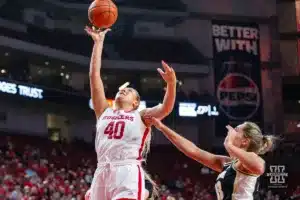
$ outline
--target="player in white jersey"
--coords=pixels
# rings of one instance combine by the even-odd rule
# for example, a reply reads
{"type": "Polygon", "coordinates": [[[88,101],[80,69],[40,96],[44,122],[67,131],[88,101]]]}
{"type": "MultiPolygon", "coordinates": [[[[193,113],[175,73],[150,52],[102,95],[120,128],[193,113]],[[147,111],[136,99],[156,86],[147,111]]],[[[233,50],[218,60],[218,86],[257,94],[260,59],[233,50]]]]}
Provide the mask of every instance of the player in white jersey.
{"type": "MultiPolygon", "coordinates": [[[[153,182],[152,184],[150,180],[146,179],[145,182],[145,193],[146,193],[144,197],[144,200],[148,200],[153,198],[151,197],[156,197],[154,196],[159,194],[155,194],[155,193],[159,192],[154,190],[156,190],[154,186],[155,182],[153,185],[153,182]]],[[[86,200],[90,200],[91,198],[91,190],[89,189],[86,193],[84,199],[86,200]]]]}
{"type": "Polygon", "coordinates": [[[144,199],[145,194],[144,177],[144,171],[141,167],[141,163],[143,159],[143,153],[146,141],[149,141],[149,128],[145,125],[143,117],[146,115],[152,115],[161,119],[167,116],[173,109],[175,101],[176,91],[176,76],[174,70],[162,61],[164,71],[158,68],[158,71],[167,84],[165,97],[162,104],[141,111],[137,111],[140,101],[139,93],[135,89],[126,87],[120,89],[115,98],[115,109],[110,108],[105,96],[103,84],[100,73],[101,63],[101,57],[104,39],[108,29],[102,32],[86,27],[86,32],[91,36],[94,41],[94,45],[90,65],[90,84],[92,101],[97,120],[97,131],[95,141],[95,147],[97,155],[98,166],[95,172],[90,191],[90,200],[139,200],[144,199]]]}
{"type": "Polygon", "coordinates": [[[264,136],[258,126],[254,123],[250,122],[245,122],[235,128],[227,125],[228,133],[224,143],[224,145],[230,157],[212,154],[199,148],[194,144],[167,127],[157,119],[150,116],[147,120],[149,124],[153,125],[158,129],[181,151],[187,156],[220,173],[217,179],[215,188],[216,190],[218,200],[252,200],[256,197],[255,193],[258,189],[258,177],[264,173],[265,169],[265,162],[259,155],[263,154],[270,150],[273,144],[274,136],[264,136]]]}

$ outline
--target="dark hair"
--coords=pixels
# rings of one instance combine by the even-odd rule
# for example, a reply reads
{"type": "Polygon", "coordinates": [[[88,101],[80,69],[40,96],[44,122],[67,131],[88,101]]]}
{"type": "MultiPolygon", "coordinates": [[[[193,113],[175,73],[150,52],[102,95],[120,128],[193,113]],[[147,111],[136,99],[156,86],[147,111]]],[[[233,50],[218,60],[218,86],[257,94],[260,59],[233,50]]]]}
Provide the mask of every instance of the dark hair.
{"type": "Polygon", "coordinates": [[[274,142],[276,139],[276,137],[271,135],[263,135],[261,130],[258,125],[252,122],[244,122],[243,131],[244,137],[245,137],[251,140],[250,141],[247,151],[252,152],[254,152],[261,155],[265,154],[267,152],[272,150],[274,146],[274,142]]]}

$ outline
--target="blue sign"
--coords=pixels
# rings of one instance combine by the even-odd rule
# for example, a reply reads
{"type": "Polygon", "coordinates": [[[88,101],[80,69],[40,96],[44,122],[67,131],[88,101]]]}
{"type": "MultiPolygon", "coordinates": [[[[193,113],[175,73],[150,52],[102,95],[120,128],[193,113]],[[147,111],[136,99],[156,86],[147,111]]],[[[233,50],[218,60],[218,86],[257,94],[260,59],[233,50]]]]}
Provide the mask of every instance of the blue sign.
{"type": "Polygon", "coordinates": [[[43,90],[38,88],[32,87],[27,86],[13,83],[6,82],[4,81],[0,81],[0,92],[17,95],[31,98],[38,99],[43,99],[43,90]]]}
{"type": "Polygon", "coordinates": [[[216,106],[208,105],[199,105],[195,103],[179,103],[179,116],[184,117],[195,117],[203,115],[212,116],[219,116],[219,111],[218,113],[217,108],[216,106]]]}

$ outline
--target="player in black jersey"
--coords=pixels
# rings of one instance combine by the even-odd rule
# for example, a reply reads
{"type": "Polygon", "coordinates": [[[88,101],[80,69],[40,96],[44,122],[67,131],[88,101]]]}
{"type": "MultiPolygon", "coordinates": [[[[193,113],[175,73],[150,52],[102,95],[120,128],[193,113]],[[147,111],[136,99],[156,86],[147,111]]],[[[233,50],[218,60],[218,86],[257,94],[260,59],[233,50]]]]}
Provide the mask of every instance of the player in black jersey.
{"type": "Polygon", "coordinates": [[[263,136],[260,128],[254,123],[250,122],[246,122],[234,128],[228,125],[227,127],[228,133],[224,143],[226,149],[230,156],[216,155],[201,149],[191,142],[178,134],[166,126],[159,120],[148,115],[147,121],[159,130],[181,151],[187,156],[220,173],[217,178],[215,187],[218,200],[253,200],[258,186],[258,177],[264,173],[265,169],[265,162],[259,155],[263,154],[272,149],[274,136],[263,136]]]}

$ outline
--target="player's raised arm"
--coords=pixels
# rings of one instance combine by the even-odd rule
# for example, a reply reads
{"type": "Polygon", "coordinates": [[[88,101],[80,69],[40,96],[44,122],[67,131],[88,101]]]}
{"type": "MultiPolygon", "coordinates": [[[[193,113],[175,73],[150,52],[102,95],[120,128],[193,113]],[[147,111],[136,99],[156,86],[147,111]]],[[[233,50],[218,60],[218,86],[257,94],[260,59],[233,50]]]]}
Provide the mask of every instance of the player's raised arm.
{"type": "Polygon", "coordinates": [[[144,119],[147,123],[148,124],[153,125],[165,135],[177,148],[187,156],[216,171],[221,172],[223,169],[224,164],[231,161],[231,158],[230,158],[226,156],[216,155],[198,148],[195,144],[188,140],[169,128],[165,125],[159,120],[153,117],[147,116],[146,115],[144,119]]]}
{"type": "Polygon", "coordinates": [[[90,28],[91,27],[86,27],[85,30],[87,34],[91,36],[94,42],[93,50],[92,52],[90,64],[90,72],[89,70],[90,84],[91,96],[95,114],[96,114],[97,119],[98,119],[108,106],[109,106],[105,96],[104,88],[100,73],[101,65],[101,61],[103,46],[104,41],[106,33],[110,30],[108,29],[107,29],[101,32],[90,28]]]}
{"type": "Polygon", "coordinates": [[[167,116],[171,113],[174,107],[176,95],[176,81],[177,81],[175,72],[172,67],[168,66],[164,61],[162,61],[162,65],[164,69],[164,72],[163,70],[159,68],[157,69],[160,74],[164,80],[167,84],[166,91],[164,98],[163,103],[151,108],[148,108],[142,111],[141,112],[141,116],[148,115],[152,116],[159,119],[162,119],[167,116]]]}

